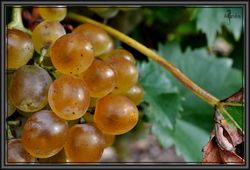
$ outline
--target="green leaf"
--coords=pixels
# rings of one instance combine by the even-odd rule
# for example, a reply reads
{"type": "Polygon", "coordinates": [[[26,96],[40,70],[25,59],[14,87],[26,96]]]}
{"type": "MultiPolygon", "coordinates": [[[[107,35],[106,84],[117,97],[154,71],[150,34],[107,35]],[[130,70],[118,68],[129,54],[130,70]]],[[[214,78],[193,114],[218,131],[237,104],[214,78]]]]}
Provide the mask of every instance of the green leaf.
{"type": "MultiPolygon", "coordinates": [[[[241,106],[230,106],[225,108],[226,110],[232,118],[233,120],[234,121],[235,121],[242,130],[244,133],[244,125],[243,127],[245,118],[244,115],[244,109],[243,105],[241,106]]],[[[234,122],[228,118],[229,119],[226,119],[229,124],[234,124],[234,122]]],[[[225,117],[229,117],[227,115],[223,114],[225,119],[225,117]]]]}
{"type": "Polygon", "coordinates": [[[150,110],[147,109],[147,105],[144,104],[146,103],[141,103],[141,104],[143,111],[152,124],[151,131],[152,134],[156,134],[160,144],[163,148],[167,148],[173,145],[174,143],[174,139],[173,130],[166,126],[167,127],[163,127],[161,123],[159,123],[156,121],[154,113],[150,110]]]}
{"type": "MultiPolygon", "coordinates": [[[[161,124],[156,121],[154,116],[152,112],[150,112],[144,111],[144,112],[150,120],[152,124],[151,131],[151,133],[157,135],[157,137],[161,146],[165,149],[173,145],[175,145],[177,156],[181,156],[182,155],[185,161],[190,162],[201,162],[202,160],[202,154],[201,149],[207,142],[208,137],[209,139],[209,133],[203,129],[189,122],[185,121],[181,119],[177,119],[176,125],[176,129],[174,131],[168,127],[163,127],[162,124],[161,124]]],[[[168,160],[165,161],[168,162],[168,160]]]]}
{"type": "Polygon", "coordinates": [[[167,126],[171,129],[173,129],[175,123],[176,117],[180,116],[179,110],[183,110],[182,109],[180,105],[180,101],[181,99],[178,91],[177,88],[172,86],[171,81],[162,73],[161,73],[155,69],[154,68],[152,59],[148,62],[144,62],[137,64],[137,67],[139,71],[140,75],[139,83],[143,87],[144,91],[144,94],[143,101],[150,103],[153,113],[155,117],[156,121],[160,122],[164,127],[167,126]]]}
{"type": "Polygon", "coordinates": [[[196,125],[188,122],[181,119],[177,120],[177,121],[174,139],[175,139],[175,143],[177,156],[178,156],[182,155],[185,161],[188,162],[201,162],[203,153],[201,152],[202,148],[202,147],[206,145],[210,134],[203,129],[196,125]]]}
{"type": "Polygon", "coordinates": [[[223,8],[198,8],[193,18],[196,18],[197,20],[197,26],[196,24],[197,29],[202,31],[202,32],[206,34],[207,39],[208,43],[208,47],[211,47],[215,39],[217,32],[221,33],[221,23],[224,16],[225,13],[226,15],[226,10],[223,8]]]}
{"type": "Polygon", "coordinates": [[[244,111],[244,89],[243,87],[237,92],[236,92],[227,98],[220,101],[221,102],[225,104],[225,105],[223,109],[221,109],[221,113],[226,121],[229,125],[229,128],[231,125],[231,129],[237,128],[244,133],[244,122],[245,118],[244,111]],[[226,110],[223,110],[224,109],[226,110]]]}
{"type": "MultiPolygon", "coordinates": [[[[147,113],[148,119],[153,123],[151,133],[156,134],[161,145],[166,148],[174,144],[178,155],[182,155],[185,161],[201,162],[202,158],[202,151],[201,153],[202,146],[205,146],[208,140],[214,124],[213,117],[214,112],[213,107],[194,94],[181,83],[169,72],[165,68],[161,67],[155,62],[152,63],[148,62],[149,68],[144,67],[144,72],[148,71],[149,75],[147,76],[142,72],[144,80],[148,80],[144,86],[146,95],[144,100],[149,102],[150,105],[161,105],[152,108],[151,112],[147,113]],[[185,100],[179,100],[182,104],[178,104],[183,108],[183,112],[180,112],[181,119],[178,112],[175,115],[175,123],[171,124],[175,127],[173,129],[169,126],[163,126],[163,123],[159,124],[163,120],[160,116],[167,114],[166,110],[171,109],[172,105],[167,105],[160,101],[161,98],[157,98],[159,93],[157,91],[161,93],[164,91],[162,86],[165,84],[158,85],[156,78],[164,77],[164,79],[171,83],[171,87],[177,88],[180,93],[176,93],[179,99],[185,98],[185,100]],[[146,84],[152,84],[156,86],[155,88],[146,88],[146,84]],[[158,117],[157,114],[161,114],[158,117]],[[157,111],[154,110],[156,107],[157,111]]],[[[222,99],[232,94],[242,86],[242,72],[232,68],[232,60],[228,58],[218,58],[214,55],[209,55],[207,49],[203,48],[192,50],[188,47],[183,53],[177,41],[165,44],[159,44],[158,51],[155,52],[177,67],[178,69],[192,81],[203,89],[219,99],[222,99]]],[[[168,114],[167,117],[171,123],[171,118],[168,114]]]]}
{"type": "MultiPolygon", "coordinates": [[[[228,7],[230,8],[226,8],[226,9],[231,11],[231,16],[232,14],[234,18],[231,18],[229,23],[229,19],[228,18],[223,18],[223,24],[227,29],[234,37],[235,40],[238,41],[239,41],[242,31],[243,27],[244,19],[243,7],[232,8],[228,7]]],[[[223,16],[225,17],[225,15],[223,16]]],[[[228,15],[228,12],[227,13],[228,15]]]]}
{"type": "Polygon", "coordinates": [[[242,9],[243,7],[238,8],[232,7],[205,7],[203,8],[198,8],[196,12],[192,17],[192,19],[197,19],[197,23],[196,24],[197,30],[201,30],[202,32],[206,34],[207,39],[208,43],[208,47],[211,48],[213,43],[214,43],[217,33],[221,34],[222,30],[222,26],[224,25],[228,30],[228,31],[232,33],[236,41],[238,41],[240,37],[243,25],[242,21],[242,9]],[[224,15],[228,14],[227,10],[231,10],[231,15],[236,15],[240,17],[236,18],[231,18],[231,22],[229,22],[229,19],[224,15]]]}

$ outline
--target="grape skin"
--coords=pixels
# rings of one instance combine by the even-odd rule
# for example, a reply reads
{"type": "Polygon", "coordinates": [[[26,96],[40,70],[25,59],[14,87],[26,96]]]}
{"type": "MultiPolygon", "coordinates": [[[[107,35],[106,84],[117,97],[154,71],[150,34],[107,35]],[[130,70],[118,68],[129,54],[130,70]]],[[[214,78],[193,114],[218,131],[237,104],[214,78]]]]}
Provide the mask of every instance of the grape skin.
{"type": "Polygon", "coordinates": [[[34,47],[33,43],[31,39],[28,35],[23,32],[19,30],[13,29],[10,29],[6,30],[6,67],[9,68],[18,68],[27,64],[30,59],[32,58],[34,51],[34,47]]]}
{"type": "Polygon", "coordinates": [[[121,95],[115,94],[109,94],[109,95],[102,97],[97,103],[95,110],[94,117],[94,121],[99,129],[106,133],[116,135],[123,134],[129,131],[137,124],[138,120],[138,116],[139,116],[137,107],[136,106],[133,102],[126,97],[121,95]]]}
{"type": "Polygon", "coordinates": [[[114,66],[118,74],[117,81],[116,79],[116,84],[114,88],[111,92],[113,94],[117,94],[125,92],[131,88],[137,83],[139,75],[138,70],[135,64],[125,58],[121,57],[111,57],[106,60],[104,60],[114,66]]]}
{"type": "Polygon", "coordinates": [[[69,33],[59,38],[55,43],[52,48],[51,53],[51,60],[56,69],[60,72],[66,75],[76,75],[81,73],[84,71],[90,66],[94,59],[94,51],[93,46],[91,42],[88,38],[81,34],[75,33],[69,33]]]}
{"type": "Polygon", "coordinates": [[[53,45],[58,38],[66,34],[66,32],[63,26],[57,21],[49,20],[45,20],[47,21],[43,21],[36,26],[33,31],[32,36],[32,42],[34,43],[34,47],[37,53],[41,54],[41,50],[42,48],[46,48],[47,49],[47,53],[44,55],[48,57],[51,55],[51,50],[53,45]]]}
{"type": "Polygon", "coordinates": [[[90,66],[87,70],[83,72],[78,75],[80,79],[81,79],[86,83],[89,88],[90,94],[91,97],[98,98],[102,97],[106,95],[112,91],[115,86],[117,77],[117,73],[115,68],[110,64],[104,61],[100,60],[94,60],[90,66]]]}
{"type": "Polygon", "coordinates": [[[19,109],[25,112],[34,112],[40,110],[48,104],[48,94],[49,86],[50,86],[52,82],[52,78],[50,76],[47,71],[40,67],[35,65],[24,65],[16,70],[13,75],[12,78],[9,89],[10,97],[14,105],[19,109]]]}
{"type": "Polygon", "coordinates": [[[104,150],[105,142],[103,134],[101,130],[97,128],[95,124],[93,123],[87,123],[85,124],[78,124],[71,127],[69,131],[69,136],[66,143],[64,147],[66,154],[71,163],[76,163],[82,164],[87,163],[95,163],[100,159],[102,155],[104,150]]]}
{"type": "Polygon", "coordinates": [[[109,147],[114,143],[115,139],[115,135],[104,133],[106,132],[103,132],[105,141],[105,149],[109,147]]]}
{"type": "Polygon", "coordinates": [[[39,6],[39,12],[41,16],[44,20],[49,20],[62,21],[65,17],[67,13],[67,9],[66,6],[39,6]]]}
{"type": "Polygon", "coordinates": [[[63,147],[68,137],[69,130],[67,122],[63,119],[57,116],[53,111],[43,110],[32,115],[27,121],[23,129],[22,138],[23,143],[24,147],[29,153],[35,157],[41,158],[45,158],[50,157],[54,155],[60,151],[63,147]]]}
{"type": "Polygon", "coordinates": [[[22,140],[20,139],[11,139],[7,141],[6,142],[6,164],[34,164],[35,160],[35,159],[32,155],[27,152],[23,146],[22,140]]]}
{"type": "Polygon", "coordinates": [[[107,55],[110,51],[114,50],[115,46],[113,38],[112,39],[110,35],[109,38],[109,42],[107,47],[103,53],[95,57],[101,59],[101,60],[105,60],[106,53],[107,55]]]}
{"type": "Polygon", "coordinates": [[[134,56],[128,51],[124,49],[115,49],[111,51],[107,54],[105,56],[104,60],[105,60],[112,57],[123,57],[127,59],[135,64],[136,62],[134,56]]]}
{"type": "Polygon", "coordinates": [[[123,94],[123,95],[127,97],[135,103],[135,105],[140,105],[138,104],[142,101],[144,93],[142,86],[138,83],[137,82],[135,86],[134,86],[123,94]]]}
{"type": "Polygon", "coordinates": [[[108,46],[109,42],[109,37],[107,33],[101,28],[92,24],[82,24],[78,26],[71,32],[75,33],[79,33],[85,36],[92,42],[94,49],[95,56],[99,56],[100,55],[105,51],[108,46]]]}
{"type": "Polygon", "coordinates": [[[87,110],[89,106],[90,100],[90,96],[88,88],[86,84],[86,83],[79,78],[75,76],[69,76],[65,75],[56,79],[50,86],[48,96],[49,104],[52,110],[60,117],[67,120],[74,120],[79,118],[84,115],[87,110]]]}

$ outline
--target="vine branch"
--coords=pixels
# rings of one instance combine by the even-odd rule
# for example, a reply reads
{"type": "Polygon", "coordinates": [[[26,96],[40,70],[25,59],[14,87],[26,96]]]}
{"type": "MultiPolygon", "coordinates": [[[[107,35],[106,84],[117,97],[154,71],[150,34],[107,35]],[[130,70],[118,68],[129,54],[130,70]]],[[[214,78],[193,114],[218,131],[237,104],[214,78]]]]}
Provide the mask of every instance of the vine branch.
{"type": "Polygon", "coordinates": [[[81,23],[89,23],[100,27],[105,30],[108,34],[118,39],[132,47],[153,60],[162,66],[166,69],[173,75],[185,86],[195,94],[202,99],[208,103],[213,106],[217,104],[218,104],[219,100],[198,86],[184,75],[182,72],[180,72],[178,68],[177,68],[169,62],[145,46],[141,44],[135,40],[124,34],[115,29],[96,21],[81,15],[72,12],[68,12],[67,14],[67,18],[74,20],[81,23]]]}

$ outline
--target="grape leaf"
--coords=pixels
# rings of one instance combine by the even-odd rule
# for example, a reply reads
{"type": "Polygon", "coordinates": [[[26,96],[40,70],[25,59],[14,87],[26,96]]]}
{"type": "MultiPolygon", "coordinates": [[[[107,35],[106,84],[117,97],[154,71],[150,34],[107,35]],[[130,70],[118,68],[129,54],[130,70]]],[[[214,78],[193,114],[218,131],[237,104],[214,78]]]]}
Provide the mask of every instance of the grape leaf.
{"type": "MultiPolygon", "coordinates": [[[[152,63],[150,63],[150,68],[144,68],[144,71],[140,69],[138,70],[144,75],[143,79],[150,79],[143,72],[148,71],[154,78],[150,77],[153,81],[144,84],[158,84],[156,79],[160,77],[165,77],[173,86],[179,90],[179,99],[185,98],[185,100],[180,100],[182,109],[185,111],[180,112],[181,118],[177,112],[175,122],[172,122],[174,127],[172,130],[170,126],[163,126],[164,124],[162,119],[159,120],[158,113],[164,116],[164,111],[166,112],[168,106],[163,104],[163,102],[158,103],[159,107],[161,108],[161,112],[155,111],[153,106],[151,111],[146,116],[150,115],[149,120],[153,122],[151,133],[156,134],[161,145],[165,148],[175,144],[177,154],[182,155],[185,161],[194,162],[202,162],[202,155],[201,148],[206,145],[213,126],[213,107],[212,107],[194,94],[182,84],[170,73],[165,68],[161,67],[155,62],[152,63]]],[[[204,48],[192,50],[188,47],[183,53],[177,41],[165,44],[159,44],[158,51],[155,52],[177,67],[177,68],[191,80],[206,91],[218,98],[225,98],[239,89],[242,85],[242,73],[238,70],[232,68],[232,60],[228,58],[218,58],[214,55],[209,55],[206,49],[204,48]]],[[[147,90],[151,90],[150,95],[155,95],[151,98],[151,102],[156,99],[157,90],[163,93],[163,83],[161,86],[153,88],[144,88],[145,93],[148,93],[147,90]]],[[[158,100],[154,105],[157,105],[158,100]]],[[[150,101],[148,100],[150,105],[151,105],[150,101]]]]}
{"type": "MultiPolygon", "coordinates": [[[[225,16],[224,14],[223,20],[223,24],[227,29],[233,36],[236,41],[239,41],[242,31],[243,28],[244,30],[244,12],[243,7],[236,7],[232,8],[228,7],[230,8],[224,8],[231,11],[231,15],[232,15],[236,18],[231,18],[229,23],[229,21],[228,18],[224,18],[225,16]]],[[[228,12],[227,13],[228,15],[228,12]]]]}
{"type": "Polygon", "coordinates": [[[211,47],[213,43],[215,40],[217,33],[221,34],[222,30],[222,26],[224,25],[227,29],[227,30],[233,34],[235,40],[238,41],[241,35],[243,25],[242,18],[244,15],[244,13],[242,17],[242,13],[243,7],[232,7],[228,6],[230,7],[210,7],[198,8],[191,18],[193,19],[197,19],[197,23],[196,24],[197,30],[201,30],[202,32],[206,34],[207,39],[208,43],[208,47],[211,47]],[[231,12],[230,15],[236,15],[239,17],[237,18],[231,18],[229,22],[229,20],[226,16],[228,15],[228,10],[232,11],[231,12]]]}
{"type": "MultiPolygon", "coordinates": [[[[151,131],[151,133],[157,135],[160,144],[164,149],[169,147],[173,145],[175,145],[176,149],[177,156],[178,156],[182,155],[185,161],[190,162],[195,162],[200,161],[202,160],[202,156],[201,149],[196,149],[198,148],[202,148],[207,142],[207,138],[209,137],[209,133],[195,125],[189,122],[179,119],[176,120],[176,124],[175,125],[176,129],[174,130],[173,130],[168,127],[163,127],[162,124],[158,123],[155,119],[155,117],[153,113],[148,111],[147,109],[144,109],[144,113],[145,113],[152,124],[151,131]]],[[[145,104],[144,107],[146,107],[145,104]]],[[[168,160],[165,161],[168,162],[168,160]]]]}
{"type": "Polygon", "coordinates": [[[179,92],[176,87],[173,87],[171,83],[167,77],[154,68],[152,59],[148,62],[144,62],[136,64],[140,74],[139,84],[140,83],[144,90],[144,94],[143,101],[150,103],[151,107],[153,111],[152,113],[154,114],[156,121],[160,122],[164,127],[167,126],[171,129],[173,129],[175,121],[175,118],[179,116],[180,115],[179,111],[182,110],[180,103],[181,98],[180,97],[179,92]]]}

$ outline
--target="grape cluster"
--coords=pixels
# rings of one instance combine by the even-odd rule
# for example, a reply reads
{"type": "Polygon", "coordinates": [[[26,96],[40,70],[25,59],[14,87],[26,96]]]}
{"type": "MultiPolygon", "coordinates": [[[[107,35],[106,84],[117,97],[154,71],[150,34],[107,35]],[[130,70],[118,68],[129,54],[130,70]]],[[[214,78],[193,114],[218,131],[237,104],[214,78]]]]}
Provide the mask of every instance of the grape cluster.
{"type": "MultiPolygon", "coordinates": [[[[42,163],[92,164],[96,163],[102,156],[104,149],[112,145],[115,139],[115,136],[129,132],[137,124],[139,116],[137,106],[141,101],[143,97],[143,89],[141,85],[137,83],[139,74],[135,63],[136,61],[133,55],[125,49],[115,49],[114,40],[103,29],[91,24],[82,24],[76,27],[71,33],[67,33],[60,22],[64,19],[67,11],[66,7],[58,7],[48,8],[41,6],[39,11],[43,20],[34,29],[31,37],[19,30],[12,29],[6,30],[6,68],[14,68],[14,71],[7,74],[6,90],[8,98],[6,98],[7,109],[5,114],[8,119],[11,116],[16,112],[23,116],[14,120],[22,120],[22,126],[11,125],[10,129],[14,137],[6,141],[6,163],[22,163],[31,164],[36,162],[42,163]],[[33,57],[35,51],[42,56],[32,65],[28,65],[28,61],[33,57]]],[[[116,12],[117,8],[110,8],[106,14],[106,16],[116,12]]],[[[98,15],[105,14],[105,10],[98,11],[98,15]]]]}

